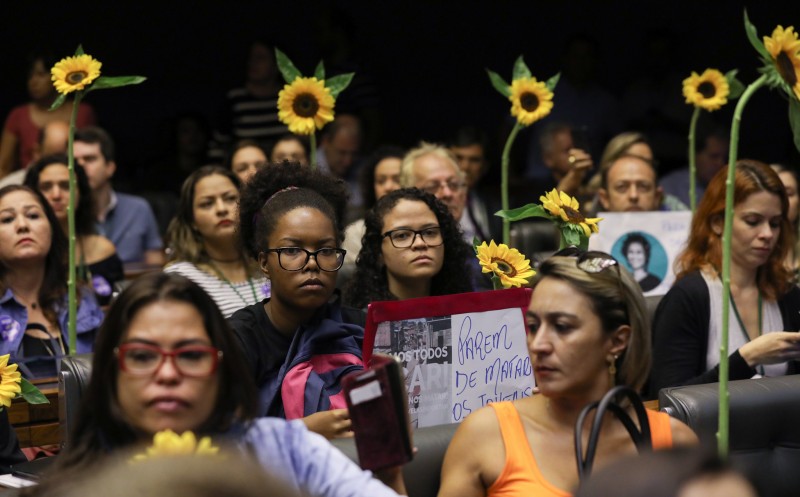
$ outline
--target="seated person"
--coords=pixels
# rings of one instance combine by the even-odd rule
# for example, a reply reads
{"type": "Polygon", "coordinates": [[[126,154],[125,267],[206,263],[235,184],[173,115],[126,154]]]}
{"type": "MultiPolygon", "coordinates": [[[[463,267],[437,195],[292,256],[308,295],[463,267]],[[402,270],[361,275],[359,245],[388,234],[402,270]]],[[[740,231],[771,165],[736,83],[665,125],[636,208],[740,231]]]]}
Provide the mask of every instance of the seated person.
{"type": "Polygon", "coordinates": [[[10,185],[0,189],[0,310],[0,355],[11,354],[10,362],[16,362],[25,378],[55,377],[62,357],[72,352],[83,353],[92,352],[96,331],[104,317],[91,290],[79,288],[77,311],[77,350],[69,350],[67,290],[67,239],[49,203],[39,192],[24,186],[10,185]]]}
{"type": "Polygon", "coordinates": [[[297,162],[303,165],[308,165],[309,147],[308,143],[303,137],[290,133],[286,133],[277,139],[271,149],[269,155],[269,163],[279,163],[284,161],[297,162]]]}
{"type": "Polygon", "coordinates": [[[267,155],[258,143],[252,140],[243,140],[236,143],[233,148],[228,159],[229,167],[241,182],[244,183],[259,169],[263,168],[267,163],[267,155]]]}
{"type": "Polygon", "coordinates": [[[785,190],[778,175],[764,163],[747,159],[738,161],[736,167],[731,252],[729,309],[722,309],[722,282],[720,278],[727,170],[723,169],[713,178],[694,215],[686,248],[676,259],[677,281],[660,302],[653,321],[654,364],[650,388],[651,396],[664,387],[715,382],[719,380],[718,370],[723,311],[729,313],[729,380],[735,380],[763,376],[774,376],[797,373],[800,353],[800,289],[790,283],[790,274],[784,263],[794,237],[787,217],[788,203],[785,190]]]}
{"type": "MultiPolygon", "coordinates": [[[[75,197],[75,231],[76,237],[75,254],[78,280],[91,285],[100,304],[107,305],[110,301],[115,283],[124,279],[123,265],[112,242],[104,236],[97,234],[93,214],[94,210],[91,192],[86,174],[81,165],[75,165],[76,182],[78,186],[75,197]]],[[[68,234],[67,208],[69,203],[69,181],[68,160],[66,155],[50,155],[42,158],[29,167],[25,180],[25,185],[42,193],[53,210],[65,235],[68,234]]]]}
{"type": "Polygon", "coordinates": [[[469,276],[464,270],[469,258],[474,258],[474,252],[463,240],[456,224],[445,205],[431,194],[415,188],[406,188],[391,192],[380,199],[374,208],[368,212],[365,219],[366,231],[362,241],[363,245],[356,264],[356,271],[345,292],[345,303],[357,308],[365,308],[372,301],[395,300],[469,292],[472,288],[469,276]]]}
{"type": "MultiPolygon", "coordinates": [[[[575,256],[555,256],[543,262],[532,284],[533,292],[526,318],[528,330],[527,343],[536,383],[540,393],[517,401],[493,403],[470,414],[457,430],[445,455],[439,496],[518,495],[569,496],[579,483],[573,439],[576,420],[584,406],[599,399],[616,384],[625,384],[638,391],[645,384],[650,362],[650,338],[645,302],[636,282],[611,256],[598,252],[581,252],[574,248],[558,252],[575,256]]],[[[636,448],[623,424],[615,418],[605,420],[593,466],[599,468],[625,455],[636,453],[636,448]]],[[[654,449],[697,442],[696,436],[687,426],[663,413],[647,410],[654,449]]],[[[586,422],[583,436],[588,437],[591,426],[586,422]]]]}
{"type": "MultiPolygon", "coordinates": [[[[399,180],[401,163],[404,153],[399,147],[387,146],[378,149],[371,156],[366,159],[361,167],[360,180],[360,187],[365,209],[371,209],[379,199],[388,193],[400,188],[399,180]]],[[[345,238],[342,246],[347,252],[345,259],[344,268],[352,272],[361,248],[361,240],[365,231],[365,224],[364,219],[360,219],[348,225],[345,230],[345,238]]]]}
{"type": "MultiPolygon", "coordinates": [[[[292,489],[308,496],[395,496],[395,492],[358,467],[321,437],[308,431],[302,422],[270,418],[255,419],[257,394],[241,350],[221,313],[200,287],[180,275],[154,271],[133,281],[112,304],[106,321],[100,333],[92,364],[91,378],[83,393],[78,419],[71,440],[58,457],[52,471],[32,495],[52,495],[67,481],[88,479],[109,456],[127,449],[142,452],[158,431],[171,430],[177,433],[191,431],[199,437],[210,436],[214,446],[229,445],[281,478],[292,489]]],[[[397,492],[405,492],[399,467],[384,472],[386,480],[397,492]]]]}
{"type": "Polygon", "coordinates": [[[337,272],[342,266],[345,252],[340,247],[342,239],[341,219],[346,206],[347,192],[345,183],[317,170],[295,163],[284,162],[259,170],[248,182],[241,196],[239,229],[244,245],[253,257],[257,258],[262,271],[271,281],[271,298],[239,310],[231,316],[230,322],[245,351],[250,372],[260,390],[259,414],[293,419],[304,418],[310,429],[331,437],[349,434],[350,425],[340,384],[341,378],[349,372],[362,369],[361,350],[365,317],[361,311],[341,307],[336,289],[337,272]]]}
{"type": "MultiPolygon", "coordinates": [[[[724,168],[727,162],[729,143],[727,130],[713,125],[700,125],[698,129],[695,147],[695,162],[697,176],[696,181],[696,197],[698,205],[709,183],[716,173],[724,168]]],[[[664,176],[659,183],[665,194],[673,196],[689,208],[690,204],[690,176],[689,166],[672,171],[664,176]]]]}
{"type": "Polygon", "coordinates": [[[238,223],[239,180],[230,170],[216,166],[204,166],[193,173],[184,181],[176,215],[170,224],[167,236],[170,241],[170,260],[165,268],[165,272],[177,272],[187,277],[199,285],[212,297],[226,318],[237,310],[257,303],[269,296],[269,282],[260,271],[256,262],[242,249],[237,229],[238,223]]]}

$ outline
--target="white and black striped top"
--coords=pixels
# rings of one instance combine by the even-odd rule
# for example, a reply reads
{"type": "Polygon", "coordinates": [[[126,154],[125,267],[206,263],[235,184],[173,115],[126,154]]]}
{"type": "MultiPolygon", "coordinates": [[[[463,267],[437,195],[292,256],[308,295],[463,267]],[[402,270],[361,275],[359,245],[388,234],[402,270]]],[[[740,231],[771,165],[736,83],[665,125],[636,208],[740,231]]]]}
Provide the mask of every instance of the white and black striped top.
{"type": "Polygon", "coordinates": [[[220,279],[216,276],[200,269],[192,263],[183,261],[172,264],[166,267],[163,271],[178,273],[190,279],[206,291],[216,303],[223,314],[226,318],[230,316],[236,311],[242,308],[256,303],[270,296],[270,282],[264,277],[252,278],[248,281],[230,283],[220,279]],[[252,291],[255,290],[255,297],[252,291]]]}

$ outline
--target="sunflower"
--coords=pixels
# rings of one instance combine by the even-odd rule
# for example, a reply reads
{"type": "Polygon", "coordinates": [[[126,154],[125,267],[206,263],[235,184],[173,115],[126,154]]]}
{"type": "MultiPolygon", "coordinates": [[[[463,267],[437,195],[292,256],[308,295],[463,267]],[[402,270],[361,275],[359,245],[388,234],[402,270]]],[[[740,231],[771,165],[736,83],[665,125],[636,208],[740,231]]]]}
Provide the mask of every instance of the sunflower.
{"type": "Polygon", "coordinates": [[[202,455],[215,455],[219,452],[219,447],[212,446],[210,437],[202,437],[198,443],[193,432],[189,431],[184,432],[181,436],[170,430],[164,430],[155,434],[153,440],[153,445],[147,449],[146,453],[135,455],[132,460],[138,461],[154,457],[177,456],[202,455]]]}
{"type": "Polygon", "coordinates": [[[791,26],[785,29],[779,25],[773,32],[771,37],[764,36],[764,46],[773,58],[778,72],[782,78],[789,86],[793,91],[796,97],[800,100],[800,40],[798,40],[798,35],[791,26]]]}
{"type": "Polygon", "coordinates": [[[542,207],[555,217],[559,218],[564,222],[580,227],[588,238],[592,232],[600,232],[597,223],[603,218],[585,218],[579,211],[579,205],[578,200],[565,193],[554,189],[545,195],[539,197],[542,203],[542,207]]]}
{"type": "Polygon", "coordinates": [[[0,357],[0,377],[2,378],[0,382],[0,405],[9,408],[13,399],[22,391],[20,386],[21,378],[20,372],[17,371],[17,364],[8,364],[10,354],[6,354],[0,357]]]}
{"type": "Polygon", "coordinates": [[[101,63],[87,54],[67,57],[55,64],[51,70],[51,78],[57,91],[64,94],[82,90],[96,79],[100,74],[101,63]]]}
{"type": "Polygon", "coordinates": [[[693,71],[691,76],[683,81],[683,94],[686,98],[686,103],[711,111],[716,110],[727,103],[727,98],[730,92],[729,84],[725,76],[719,71],[715,69],[707,69],[700,75],[693,71]]]}
{"type": "Polygon", "coordinates": [[[519,123],[526,126],[531,124],[549,114],[553,106],[553,94],[547,87],[544,82],[538,82],[535,77],[517,79],[513,81],[510,88],[512,94],[508,97],[512,104],[511,114],[516,117],[519,123]]]}
{"type": "Polygon", "coordinates": [[[298,77],[290,84],[285,85],[279,94],[278,103],[279,119],[288,126],[290,131],[296,134],[308,135],[314,132],[315,128],[320,129],[327,123],[332,121],[334,117],[334,99],[329,89],[324,86],[324,82],[313,78],[298,77]]]}
{"type": "Polygon", "coordinates": [[[535,275],[535,271],[530,267],[530,261],[523,256],[517,249],[510,248],[504,244],[496,245],[493,239],[488,246],[485,241],[481,245],[477,247],[477,256],[483,273],[494,273],[500,280],[504,288],[517,287],[528,283],[528,279],[535,275]]]}

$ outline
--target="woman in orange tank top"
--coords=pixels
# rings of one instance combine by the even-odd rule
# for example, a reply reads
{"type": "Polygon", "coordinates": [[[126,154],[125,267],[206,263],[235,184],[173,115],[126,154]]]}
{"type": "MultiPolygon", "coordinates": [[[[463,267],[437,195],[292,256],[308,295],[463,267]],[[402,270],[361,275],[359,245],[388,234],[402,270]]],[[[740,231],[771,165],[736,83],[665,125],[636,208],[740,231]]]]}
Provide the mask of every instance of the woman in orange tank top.
{"type": "MultiPolygon", "coordinates": [[[[533,293],[526,317],[528,332],[527,343],[539,394],[516,401],[491,404],[471,414],[458,429],[449,447],[443,465],[439,497],[502,496],[549,496],[568,497],[579,482],[573,441],[576,419],[584,406],[600,399],[615,384],[626,384],[639,391],[646,380],[650,365],[650,333],[644,300],[637,282],[608,254],[567,249],[543,263],[532,284],[533,293]]],[[[623,425],[610,415],[603,422],[594,464],[596,469],[623,455],[636,453],[636,449],[623,425]]],[[[696,435],[686,425],[661,413],[648,411],[654,449],[697,443],[696,435]]],[[[589,436],[589,422],[583,433],[585,447],[589,436]]]]}

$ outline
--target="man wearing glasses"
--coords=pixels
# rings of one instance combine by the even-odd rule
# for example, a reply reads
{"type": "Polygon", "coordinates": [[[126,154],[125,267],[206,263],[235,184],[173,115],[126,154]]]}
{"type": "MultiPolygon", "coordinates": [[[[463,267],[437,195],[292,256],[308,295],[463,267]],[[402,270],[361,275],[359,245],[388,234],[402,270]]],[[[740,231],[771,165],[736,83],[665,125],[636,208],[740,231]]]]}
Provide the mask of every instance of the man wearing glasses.
{"type": "Polygon", "coordinates": [[[466,185],[465,175],[458,165],[455,158],[449,150],[442,146],[425,142],[421,142],[419,146],[409,151],[403,158],[400,175],[400,183],[402,187],[415,187],[432,194],[446,205],[454,219],[459,223],[466,242],[471,245],[473,238],[478,233],[474,224],[464,213],[466,204],[468,189],[466,185]]]}

